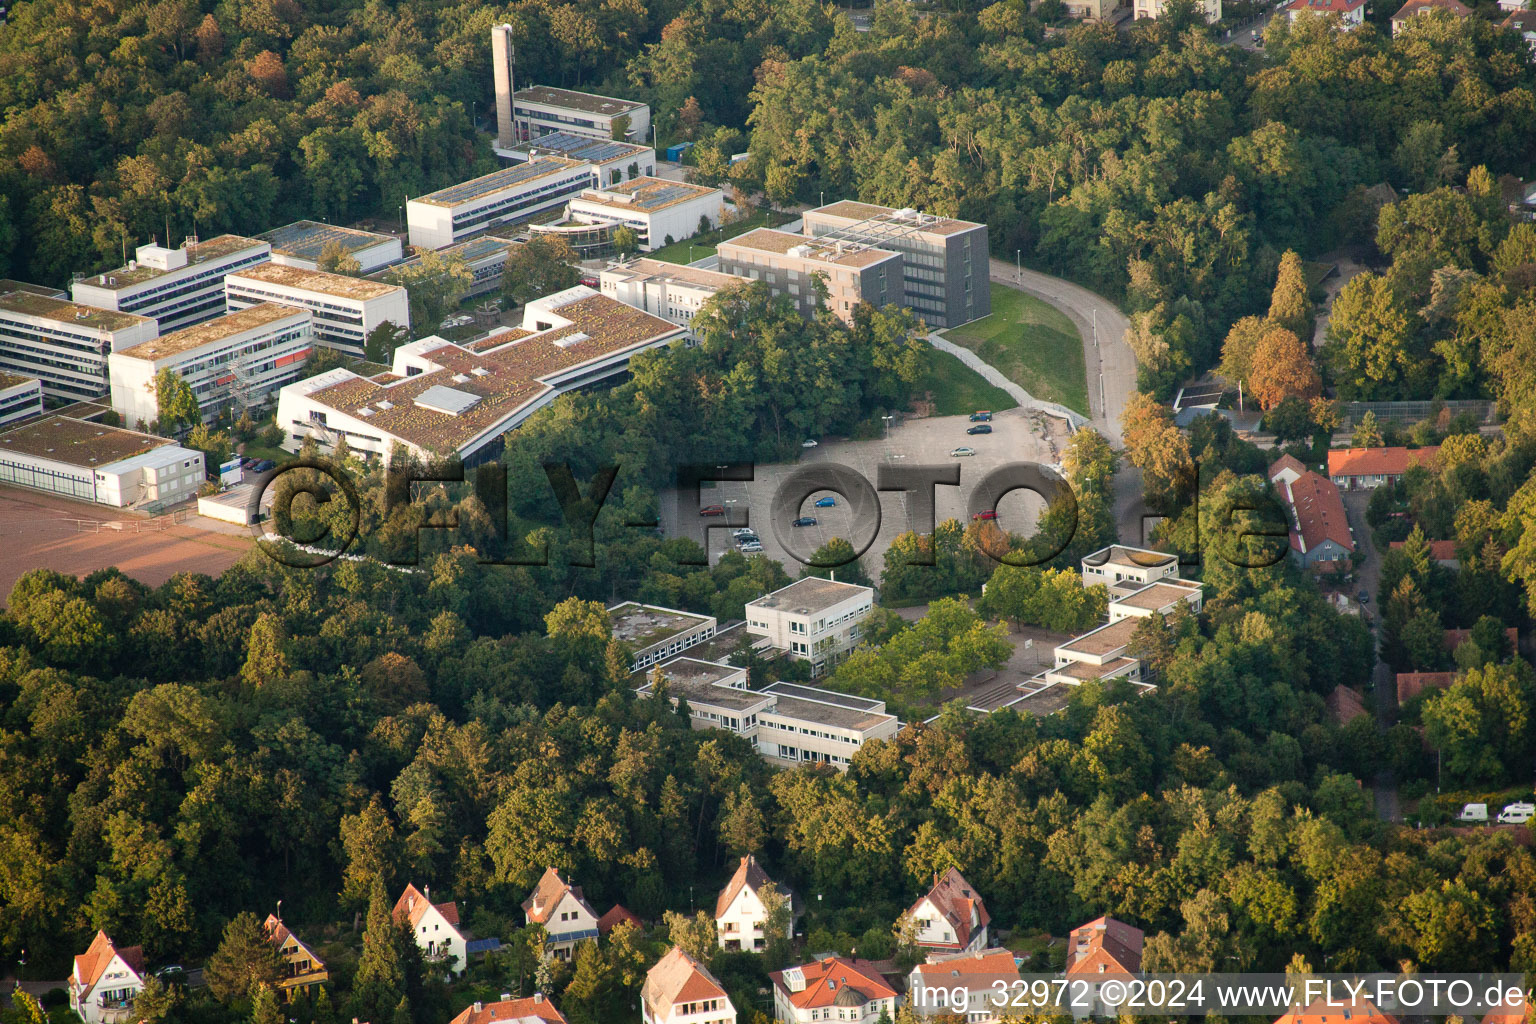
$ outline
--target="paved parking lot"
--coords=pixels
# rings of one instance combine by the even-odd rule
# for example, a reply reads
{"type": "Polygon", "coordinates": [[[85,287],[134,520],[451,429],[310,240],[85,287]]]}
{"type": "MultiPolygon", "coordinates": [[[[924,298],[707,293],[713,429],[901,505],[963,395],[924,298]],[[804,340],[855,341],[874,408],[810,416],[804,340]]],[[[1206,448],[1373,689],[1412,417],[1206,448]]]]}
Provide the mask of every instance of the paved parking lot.
{"type": "MultiPolygon", "coordinates": [[[[888,439],[861,441],[823,439],[794,463],[757,465],[751,481],[728,481],[703,485],[698,506],[724,505],[726,517],[699,517],[689,495],[681,500],[674,490],[662,494],[662,518],[667,535],[684,535],[708,527],[711,563],[732,546],[731,528],[747,524],[757,532],[767,556],[780,561],[792,576],[799,576],[803,563],[788,552],[791,545],[805,557],[835,537],[847,538],[857,548],[870,543],[861,560],[872,579],[878,580],[885,550],[897,535],[925,525],[908,522],[908,496],[900,492],[881,492],[866,512],[859,506],[860,494],[836,494],[824,489],[813,490],[796,508],[788,505],[775,517],[772,508],[781,485],[804,466],[847,466],[875,487],[880,466],[960,464],[960,485],[935,488],[936,520],[967,519],[966,500],[975,484],[992,469],[1011,462],[1032,461],[1054,466],[1066,435],[1063,423],[1015,409],[994,415],[991,435],[968,435],[969,419],[964,416],[915,419],[891,427],[888,439]],[[799,516],[815,517],[815,526],[792,527],[789,522],[799,516]],[[976,456],[954,458],[950,451],[963,446],[975,448],[976,456]],[[831,496],[836,503],[833,507],[815,507],[815,500],[831,496]]],[[[998,506],[1000,525],[1016,534],[1032,532],[1041,502],[1027,491],[1006,495],[998,506]]]]}

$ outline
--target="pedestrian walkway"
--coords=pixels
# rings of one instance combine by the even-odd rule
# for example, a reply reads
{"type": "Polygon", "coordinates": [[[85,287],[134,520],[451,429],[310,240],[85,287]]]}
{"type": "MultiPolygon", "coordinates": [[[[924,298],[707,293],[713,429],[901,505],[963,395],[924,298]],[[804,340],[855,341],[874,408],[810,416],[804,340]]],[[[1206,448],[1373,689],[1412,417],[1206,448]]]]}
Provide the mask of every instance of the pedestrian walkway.
{"type": "Polygon", "coordinates": [[[1075,430],[1089,422],[1087,418],[1076,412],[1056,403],[1038,400],[1022,387],[1009,379],[994,367],[984,361],[973,351],[946,339],[938,332],[931,332],[927,337],[928,342],[937,350],[956,356],[964,364],[975,371],[990,383],[1006,392],[1018,402],[1021,408],[1054,416],[1066,420],[1070,429],[1075,430]]]}

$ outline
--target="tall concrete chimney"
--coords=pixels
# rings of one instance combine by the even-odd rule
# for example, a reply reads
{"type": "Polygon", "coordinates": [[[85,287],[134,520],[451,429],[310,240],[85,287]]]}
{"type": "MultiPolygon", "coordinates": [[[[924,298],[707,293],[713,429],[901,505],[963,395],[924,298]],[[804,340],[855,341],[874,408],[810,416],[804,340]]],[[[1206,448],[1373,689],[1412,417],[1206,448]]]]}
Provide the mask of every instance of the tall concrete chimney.
{"type": "Polygon", "coordinates": [[[492,28],[492,55],[497,123],[498,147],[511,149],[517,142],[513,118],[513,94],[515,90],[515,53],[511,24],[498,24],[492,28]]]}

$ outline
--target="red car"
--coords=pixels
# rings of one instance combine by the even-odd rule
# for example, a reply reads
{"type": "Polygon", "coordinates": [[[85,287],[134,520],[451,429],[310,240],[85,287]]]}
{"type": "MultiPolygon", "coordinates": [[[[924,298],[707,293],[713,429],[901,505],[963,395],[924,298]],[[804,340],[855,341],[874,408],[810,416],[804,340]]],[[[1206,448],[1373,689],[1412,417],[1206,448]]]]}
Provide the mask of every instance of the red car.
{"type": "Polygon", "coordinates": [[[996,520],[998,517],[996,510],[986,510],[976,513],[972,517],[973,521],[987,521],[996,520]]]}
{"type": "Polygon", "coordinates": [[[699,516],[716,517],[725,515],[725,510],[724,506],[719,504],[702,507],[699,512],[699,516]]]}

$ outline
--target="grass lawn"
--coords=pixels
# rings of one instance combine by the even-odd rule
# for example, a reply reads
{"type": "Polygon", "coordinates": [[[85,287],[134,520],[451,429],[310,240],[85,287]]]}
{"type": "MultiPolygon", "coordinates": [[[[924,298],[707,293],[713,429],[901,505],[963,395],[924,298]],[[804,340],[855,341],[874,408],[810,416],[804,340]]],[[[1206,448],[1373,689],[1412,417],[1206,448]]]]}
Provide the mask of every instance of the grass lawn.
{"type": "Polygon", "coordinates": [[[1016,290],[994,283],[990,290],[992,313],[986,317],[943,333],[951,341],[975,352],[984,360],[1038,399],[1055,402],[1089,415],[1082,338],[1069,318],[1045,302],[1016,290]]]}
{"type": "Polygon", "coordinates": [[[968,414],[977,410],[1000,411],[1013,408],[1018,404],[1008,393],[991,384],[951,354],[933,350],[930,371],[915,387],[913,392],[920,396],[925,392],[931,395],[935,406],[933,414],[939,416],[968,414]]]}
{"type": "Polygon", "coordinates": [[[783,214],[775,214],[770,222],[769,211],[759,210],[749,218],[732,223],[691,240],[687,239],[644,254],[649,258],[679,264],[687,264],[691,253],[694,262],[715,254],[717,243],[759,227],[772,226],[786,222],[783,214]]]}

